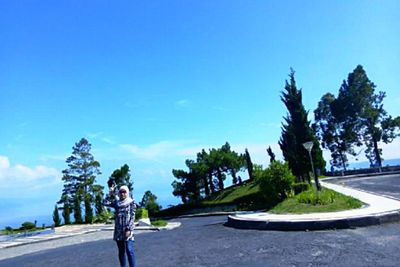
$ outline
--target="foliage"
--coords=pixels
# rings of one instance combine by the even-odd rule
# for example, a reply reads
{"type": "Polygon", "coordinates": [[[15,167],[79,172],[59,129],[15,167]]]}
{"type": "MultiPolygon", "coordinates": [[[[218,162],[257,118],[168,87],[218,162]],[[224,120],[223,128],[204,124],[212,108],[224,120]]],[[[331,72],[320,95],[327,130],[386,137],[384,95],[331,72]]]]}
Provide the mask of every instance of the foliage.
{"type": "Polygon", "coordinates": [[[341,122],[337,117],[345,117],[339,114],[344,110],[337,104],[335,96],[330,93],[328,93],[323,96],[318,104],[318,108],[314,111],[315,121],[313,127],[316,131],[318,137],[321,141],[322,147],[330,150],[331,154],[331,159],[330,164],[334,167],[346,170],[348,163],[347,153],[354,156],[357,154],[354,149],[354,145],[361,145],[357,140],[357,136],[352,129],[350,125],[346,125],[343,120],[341,122]]]}
{"type": "Polygon", "coordinates": [[[100,185],[93,185],[94,203],[96,216],[102,213],[104,208],[103,207],[103,199],[104,195],[103,191],[104,187],[100,185]]]}
{"type": "Polygon", "coordinates": [[[151,216],[153,215],[161,209],[161,207],[157,202],[157,196],[152,193],[152,192],[148,190],[144,193],[141,203],[140,201],[140,206],[148,210],[149,215],[151,216]]]}
{"type": "Polygon", "coordinates": [[[185,161],[188,171],[177,169],[172,170],[174,177],[180,181],[175,180],[172,184],[173,190],[173,195],[181,197],[183,203],[191,203],[200,201],[201,198],[209,196],[218,190],[224,190],[224,182],[229,174],[232,178],[233,184],[237,184],[240,181],[236,174],[246,166],[245,157],[231,150],[229,143],[227,141],[221,148],[217,149],[214,148],[210,149],[208,153],[203,149],[199,154],[198,152],[196,161],[189,159],[185,161]]]}
{"type": "Polygon", "coordinates": [[[295,195],[300,194],[302,192],[309,190],[311,188],[310,184],[305,182],[300,182],[302,183],[294,183],[292,186],[293,190],[295,195]]]}
{"type": "Polygon", "coordinates": [[[107,223],[112,219],[113,215],[113,213],[106,209],[104,209],[100,212],[96,213],[94,220],[95,223],[107,223]]]}
{"type": "Polygon", "coordinates": [[[307,153],[302,144],[309,141],[313,141],[312,158],[316,169],[324,169],[325,165],[319,143],[313,131],[307,118],[308,113],[306,111],[302,103],[302,91],[297,89],[293,71],[291,68],[291,73],[289,74],[290,82],[286,81],[285,90],[282,94],[281,99],[288,109],[288,114],[282,127],[282,134],[279,142],[284,158],[288,163],[289,167],[297,178],[298,182],[310,181],[309,173],[313,170],[307,153]]]}
{"type": "Polygon", "coordinates": [[[131,178],[130,169],[128,165],[126,164],[125,164],[119,169],[114,170],[110,177],[109,178],[108,183],[113,182],[116,184],[117,188],[119,188],[124,185],[128,186],[128,187],[131,193],[133,190],[133,182],[131,178]]]}
{"type": "Polygon", "coordinates": [[[71,224],[70,215],[70,205],[68,201],[68,197],[67,195],[63,195],[61,201],[62,204],[63,202],[62,215],[64,220],[64,224],[68,225],[71,224]]]}
{"type": "Polygon", "coordinates": [[[90,194],[87,193],[84,197],[85,215],[85,223],[92,223],[94,219],[93,214],[92,202],[92,198],[90,194]]]}
{"type": "Polygon", "coordinates": [[[61,225],[61,220],[59,214],[58,208],[56,204],[53,212],[53,221],[55,226],[57,227],[61,225]]]}
{"type": "Polygon", "coordinates": [[[22,230],[28,230],[35,229],[36,227],[35,223],[28,221],[27,221],[23,223],[22,224],[20,228],[22,230]]]}
{"type": "Polygon", "coordinates": [[[356,199],[339,193],[329,189],[324,188],[319,192],[313,189],[310,189],[299,194],[280,203],[268,212],[272,213],[281,214],[299,214],[319,212],[332,212],[345,210],[359,208],[364,204],[356,199]]]}
{"type": "Polygon", "coordinates": [[[75,223],[82,223],[82,203],[84,204],[85,218],[85,223],[91,223],[93,219],[93,207],[96,196],[102,190],[102,186],[96,185],[96,176],[101,174],[99,162],[95,160],[93,156],[90,152],[91,148],[91,144],[83,137],[77,144],[76,142],[72,150],[72,155],[66,159],[68,167],[62,171],[63,176],[62,179],[64,183],[61,199],[58,203],[63,205],[63,209],[67,209],[62,213],[66,224],[69,224],[69,217],[70,209],[73,208],[75,223]]]}
{"type": "Polygon", "coordinates": [[[291,191],[295,178],[288,166],[288,164],[280,161],[275,161],[270,164],[270,166],[262,172],[260,172],[260,176],[256,177],[257,180],[260,186],[261,191],[269,202],[274,204],[278,203],[287,198],[291,191]]]}
{"type": "Polygon", "coordinates": [[[375,93],[375,84],[369,80],[366,73],[361,65],[358,65],[348,76],[347,80],[343,81],[336,99],[332,93],[326,93],[321,99],[315,112],[315,122],[314,127],[318,134],[324,148],[328,148],[331,152],[331,165],[345,170],[348,165],[347,154],[357,156],[361,152],[355,152],[355,147],[360,147],[364,142],[365,148],[365,155],[369,159],[371,166],[382,167],[382,150],[378,145],[381,141],[385,143],[390,143],[399,135],[400,117],[393,118],[383,109],[383,100],[386,95],[384,92],[375,93]]]}
{"type": "Polygon", "coordinates": [[[135,220],[138,220],[144,218],[149,218],[149,214],[147,209],[143,208],[138,208],[136,211],[135,216],[135,220]]]}
{"type": "Polygon", "coordinates": [[[154,220],[156,221],[151,221],[151,224],[156,227],[162,227],[167,226],[168,222],[167,224],[167,221],[163,220],[154,220]]]}
{"type": "Polygon", "coordinates": [[[74,222],[75,224],[79,224],[83,223],[82,215],[81,210],[81,200],[80,193],[76,193],[73,200],[73,204],[74,218],[74,222]]]}
{"type": "Polygon", "coordinates": [[[267,152],[270,158],[270,163],[274,162],[275,160],[275,155],[272,150],[270,146],[267,148],[267,152]]]}
{"type": "Polygon", "coordinates": [[[253,172],[253,165],[250,154],[249,153],[247,147],[245,150],[245,157],[246,165],[248,172],[249,176],[249,180],[250,180],[254,179],[253,172]]]}

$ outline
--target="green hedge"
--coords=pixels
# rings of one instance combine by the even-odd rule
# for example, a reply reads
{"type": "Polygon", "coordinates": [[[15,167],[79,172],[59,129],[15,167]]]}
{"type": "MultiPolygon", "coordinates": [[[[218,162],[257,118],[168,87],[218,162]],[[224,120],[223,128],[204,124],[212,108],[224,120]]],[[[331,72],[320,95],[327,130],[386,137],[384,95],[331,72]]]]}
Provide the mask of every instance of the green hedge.
{"type": "Polygon", "coordinates": [[[135,219],[136,220],[138,220],[144,218],[149,218],[148,211],[148,210],[144,208],[140,208],[136,210],[135,219]]]}

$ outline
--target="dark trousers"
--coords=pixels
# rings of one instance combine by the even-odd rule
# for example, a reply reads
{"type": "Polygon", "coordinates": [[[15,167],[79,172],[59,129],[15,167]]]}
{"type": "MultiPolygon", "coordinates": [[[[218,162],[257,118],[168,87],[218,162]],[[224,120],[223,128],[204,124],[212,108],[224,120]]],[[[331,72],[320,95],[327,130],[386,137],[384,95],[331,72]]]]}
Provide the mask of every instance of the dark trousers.
{"type": "Polygon", "coordinates": [[[120,264],[121,267],[126,267],[126,260],[125,253],[126,253],[130,267],[135,267],[135,257],[134,246],[134,242],[133,240],[129,240],[127,241],[116,241],[117,243],[118,249],[118,253],[120,264]]]}

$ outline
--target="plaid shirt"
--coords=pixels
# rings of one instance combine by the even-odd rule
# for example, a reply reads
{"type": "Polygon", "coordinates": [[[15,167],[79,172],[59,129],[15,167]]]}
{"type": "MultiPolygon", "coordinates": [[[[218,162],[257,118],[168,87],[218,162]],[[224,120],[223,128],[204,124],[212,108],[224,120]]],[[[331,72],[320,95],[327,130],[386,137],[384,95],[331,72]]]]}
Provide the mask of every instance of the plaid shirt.
{"type": "Polygon", "coordinates": [[[134,240],[133,229],[134,231],[134,223],[135,217],[136,205],[134,201],[126,205],[121,205],[119,200],[115,198],[113,200],[108,195],[103,203],[104,205],[115,209],[115,223],[113,239],[117,241],[121,241],[134,240]],[[127,230],[131,232],[130,236],[127,238],[125,234],[127,230]]]}

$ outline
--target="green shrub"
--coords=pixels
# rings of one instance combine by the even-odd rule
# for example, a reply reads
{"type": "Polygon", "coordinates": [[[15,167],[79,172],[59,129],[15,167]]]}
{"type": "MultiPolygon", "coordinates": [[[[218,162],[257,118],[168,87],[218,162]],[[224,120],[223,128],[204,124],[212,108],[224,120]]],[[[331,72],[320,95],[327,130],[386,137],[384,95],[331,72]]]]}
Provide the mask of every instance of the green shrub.
{"type": "Polygon", "coordinates": [[[5,234],[12,234],[14,231],[12,227],[10,226],[6,226],[4,230],[2,232],[5,234]]]}
{"type": "Polygon", "coordinates": [[[136,220],[138,220],[144,218],[149,218],[148,211],[148,210],[144,208],[140,208],[136,210],[135,219],[136,220]]]}
{"type": "Polygon", "coordinates": [[[333,203],[335,200],[335,196],[336,192],[329,190],[324,190],[324,189],[319,192],[315,190],[309,190],[300,194],[296,196],[297,201],[300,203],[308,204],[313,205],[327,205],[333,203]]]}
{"type": "Polygon", "coordinates": [[[22,225],[20,229],[23,230],[30,230],[35,228],[36,227],[35,223],[27,221],[23,223],[22,224],[22,225]]]}
{"type": "Polygon", "coordinates": [[[287,163],[283,163],[280,161],[275,161],[270,164],[270,166],[262,172],[258,173],[256,178],[259,182],[261,191],[266,198],[271,204],[275,204],[280,202],[287,198],[291,191],[295,178],[291,172],[289,168],[287,163]]]}
{"type": "Polygon", "coordinates": [[[97,223],[106,223],[112,220],[113,218],[113,213],[106,209],[104,209],[99,215],[98,213],[94,219],[94,222],[97,223]]]}
{"type": "Polygon", "coordinates": [[[166,226],[168,223],[164,220],[154,220],[156,221],[152,221],[151,223],[153,226],[160,227],[166,226]]]}
{"type": "Polygon", "coordinates": [[[305,182],[301,182],[299,183],[295,183],[292,185],[293,189],[295,195],[297,195],[301,193],[310,189],[311,187],[309,183],[305,182]]]}

